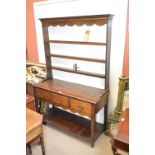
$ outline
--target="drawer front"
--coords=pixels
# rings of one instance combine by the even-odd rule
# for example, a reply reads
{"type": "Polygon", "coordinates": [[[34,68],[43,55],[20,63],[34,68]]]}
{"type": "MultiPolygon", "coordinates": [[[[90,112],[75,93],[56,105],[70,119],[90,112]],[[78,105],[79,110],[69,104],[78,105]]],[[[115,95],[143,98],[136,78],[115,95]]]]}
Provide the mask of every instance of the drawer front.
{"type": "Polygon", "coordinates": [[[52,103],[53,103],[58,106],[67,107],[69,107],[68,101],[68,97],[57,94],[53,93],[51,93],[51,99],[52,103]]]}
{"type": "Polygon", "coordinates": [[[71,97],[70,101],[71,105],[70,103],[70,109],[75,112],[77,112],[83,115],[91,116],[91,104],[90,104],[86,102],[75,99],[72,99],[71,97]]]}
{"type": "Polygon", "coordinates": [[[53,93],[49,91],[37,88],[35,88],[35,96],[42,99],[47,101],[53,104],[53,105],[65,107],[69,107],[68,101],[68,97],[63,96],[58,94],[53,93]]]}
{"type": "Polygon", "coordinates": [[[39,88],[35,88],[35,91],[34,92],[36,97],[37,97],[50,102],[51,100],[50,92],[39,88]]]}

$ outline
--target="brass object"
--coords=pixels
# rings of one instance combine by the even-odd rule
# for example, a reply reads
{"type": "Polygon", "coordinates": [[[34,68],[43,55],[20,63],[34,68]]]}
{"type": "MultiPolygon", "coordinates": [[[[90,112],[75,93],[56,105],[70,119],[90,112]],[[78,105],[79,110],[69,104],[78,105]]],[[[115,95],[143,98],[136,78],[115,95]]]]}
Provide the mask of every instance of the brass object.
{"type": "Polygon", "coordinates": [[[114,117],[119,121],[124,113],[123,108],[123,104],[124,98],[125,88],[126,90],[129,84],[129,78],[124,76],[121,76],[119,79],[119,87],[117,101],[117,105],[114,111],[114,117]]]}
{"type": "Polygon", "coordinates": [[[108,116],[107,124],[107,128],[106,133],[107,135],[111,135],[111,131],[115,128],[116,123],[120,121],[124,113],[123,108],[123,104],[125,92],[125,90],[128,90],[129,88],[129,78],[124,76],[121,76],[119,79],[119,83],[118,87],[119,85],[118,91],[117,104],[114,111],[114,114],[108,116]]]}

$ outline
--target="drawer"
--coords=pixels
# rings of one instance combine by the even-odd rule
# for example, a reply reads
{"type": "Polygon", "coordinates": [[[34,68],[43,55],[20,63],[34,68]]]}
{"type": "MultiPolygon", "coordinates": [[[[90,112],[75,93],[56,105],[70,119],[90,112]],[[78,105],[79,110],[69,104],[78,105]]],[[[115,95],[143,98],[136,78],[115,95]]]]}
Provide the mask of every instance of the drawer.
{"type": "Polygon", "coordinates": [[[91,104],[90,104],[86,102],[75,99],[72,99],[71,97],[70,102],[70,109],[74,111],[75,112],[77,112],[83,115],[91,116],[91,104]]]}
{"type": "Polygon", "coordinates": [[[51,100],[51,95],[50,97],[51,93],[48,91],[43,89],[37,88],[35,88],[34,95],[35,93],[35,97],[37,97],[50,102],[51,100]]]}
{"type": "Polygon", "coordinates": [[[51,99],[52,103],[53,103],[58,106],[67,107],[69,107],[68,98],[68,97],[57,94],[53,93],[51,93],[51,99]]]}
{"type": "Polygon", "coordinates": [[[53,93],[49,91],[38,88],[35,88],[35,96],[42,99],[47,101],[53,104],[53,105],[65,107],[69,107],[68,101],[68,97],[54,93],[53,93]]]}

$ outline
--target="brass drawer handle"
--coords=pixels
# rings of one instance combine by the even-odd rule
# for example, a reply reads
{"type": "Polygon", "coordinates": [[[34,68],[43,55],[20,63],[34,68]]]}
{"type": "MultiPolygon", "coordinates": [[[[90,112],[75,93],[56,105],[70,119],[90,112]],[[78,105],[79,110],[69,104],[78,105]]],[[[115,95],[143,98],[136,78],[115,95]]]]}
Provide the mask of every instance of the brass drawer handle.
{"type": "Polygon", "coordinates": [[[58,105],[62,104],[61,103],[60,99],[59,101],[58,99],[55,103],[58,105]]]}
{"type": "Polygon", "coordinates": [[[44,94],[39,93],[39,97],[44,97],[44,94]]]}
{"type": "Polygon", "coordinates": [[[78,108],[76,109],[82,111],[84,108],[85,107],[79,105],[75,108],[78,108]]]}

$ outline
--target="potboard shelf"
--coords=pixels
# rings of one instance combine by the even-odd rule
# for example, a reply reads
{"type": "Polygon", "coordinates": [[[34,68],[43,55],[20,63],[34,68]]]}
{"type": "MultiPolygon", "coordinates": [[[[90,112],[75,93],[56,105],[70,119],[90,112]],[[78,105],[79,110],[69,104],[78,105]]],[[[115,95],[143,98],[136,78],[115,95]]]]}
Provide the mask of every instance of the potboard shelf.
{"type": "MultiPolygon", "coordinates": [[[[55,107],[56,108],[51,108],[49,112],[44,117],[44,123],[46,123],[50,125],[54,126],[60,129],[62,129],[67,132],[77,136],[80,137],[81,137],[88,141],[91,141],[91,129],[90,131],[91,122],[90,120],[76,115],[65,111],[55,107]]],[[[104,129],[104,125],[96,122],[95,129],[95,140],[104,129]]]]}

